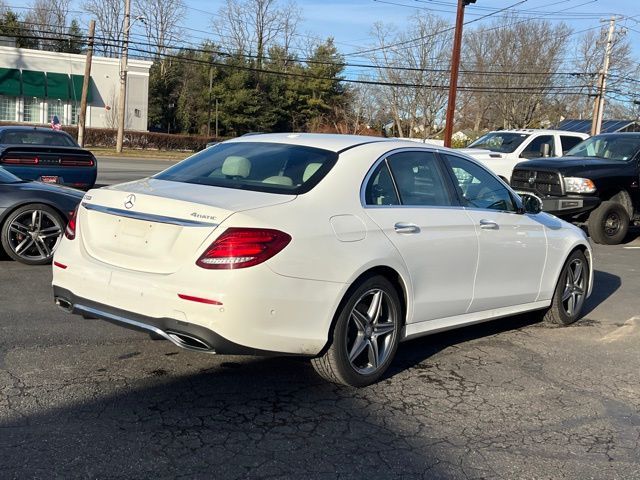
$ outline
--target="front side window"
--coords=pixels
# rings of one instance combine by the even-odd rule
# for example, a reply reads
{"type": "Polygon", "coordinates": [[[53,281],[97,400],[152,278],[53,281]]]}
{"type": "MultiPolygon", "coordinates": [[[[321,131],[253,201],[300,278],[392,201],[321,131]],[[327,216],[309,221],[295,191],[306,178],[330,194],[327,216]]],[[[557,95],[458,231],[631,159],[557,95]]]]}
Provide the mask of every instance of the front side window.
{"type": "Polygon", "coordinates": [[[396,183],[402,205],[410,206],[451,206],[451,200],[435,154],[430,152],[403,152],[391,155],[387,160],[396,183]]]}
{"type": "Polygon", "coordinates": [[[295,145],[260,142],[231,142],[222,143],[199,152],[180,163],[154,176],[157,179],[180,182],[295,195],[307,192],[321,180],[334,165],[338,157],[337,153],[317,148],[295,145]]]}
{"type": "Polygon", "coordinates": [[[34,97],[25,97],[23,103],[24,108],[23,113],[23,121],[33,123],[41,123],[41,99],[34,97]]]}
{"type": "Polygon", "coordinates": [[[640,136],[630,134],[606,135],[590,137],[577,145],[568,152],[565,156],[600,158],[618,161],[624,161],[629,160],[637,155],[640,150],[640,136]]]}
{"type": "Polygon", "coordinates": [[[491,132],[479,138],[469,145],[469,148],[487,149],[488,150],[501,153],[512,153],[531,135],[526,133],[502,132],[491,132]]]}
{"type": "Polygon", "coordinates": [[[542,135],[535,138],[525,147],[520,156],[523,158],[533,159],[531,158],[541,158],[547,156],[553,157],[555,155],[554,150],[554,138],[550,135],[542,135]]]}
{"type": "Polygon", "coordinates": [[[16,97],[0,96],[0,120],[16,122],[16,97]]]}
{"type": "Polygon", "coordinates": [[[481,167],[474,163],[466,159],[454,155],[444,154],[444,157],[454,176],[459,195],[462,199],[464,206],[470,208],[477,208],[513,212],[517,211],[513,199],[508,189],[497,179],[481,167]]]}

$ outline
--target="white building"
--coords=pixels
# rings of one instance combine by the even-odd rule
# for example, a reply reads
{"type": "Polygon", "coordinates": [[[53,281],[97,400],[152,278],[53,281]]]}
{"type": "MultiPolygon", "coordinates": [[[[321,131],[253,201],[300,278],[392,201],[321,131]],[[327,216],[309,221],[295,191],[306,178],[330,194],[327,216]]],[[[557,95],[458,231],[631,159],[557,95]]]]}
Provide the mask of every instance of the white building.
{"type": "MultiPolygon", "coordinates": [[[[77,124],[85,64],[85,55],[52,52],[0,46],[0,121],[42,124],[49,123],[56,114],[63,125],[77,124]]],[[[120,65],[118,59],[98,57],[93,56],[87,112],[87,127],[116,128],[120,65]]],[[[126,129],[142,131],[147,131],[149,72],[152,62],[129,59],[126,104],[126,129]]]]}

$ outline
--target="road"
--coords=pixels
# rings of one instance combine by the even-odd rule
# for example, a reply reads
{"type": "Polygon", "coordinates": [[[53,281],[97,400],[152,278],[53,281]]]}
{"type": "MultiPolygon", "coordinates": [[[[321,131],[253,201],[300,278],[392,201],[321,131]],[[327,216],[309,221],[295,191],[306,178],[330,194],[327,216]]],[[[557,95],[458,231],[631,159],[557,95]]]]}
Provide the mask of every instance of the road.
{"type": "MultiPolygon", "coordinates": [[[[264,358],[217,356],[189,352],[108,323],[67,315],[52,305],[50,267],[26,267],[14,262],[0,262],[0,478],[165,478],[454,479],[588,479],[640,479],[640,354],[640,248],[639,238],[626,245],[610,247],[596,246],[596,289],[587,304],[585,317],[569,328],[550,328],[536,322],[532,316],[519,316],[403,343],[387,377],[379,384],[357,390],[333,386],[320,380],[305,360],[292,358],[264,358]]],[[[158,165],[135,166],[134,172],[151,170],[158,165]]]]}
{"type": "Polygon", "coordinates": [[[167,160],[137,159],[98,157],[98,170],[97,185],[108,185],[127,181],[152,175],[173,165],[178,162],[167,160]]]}

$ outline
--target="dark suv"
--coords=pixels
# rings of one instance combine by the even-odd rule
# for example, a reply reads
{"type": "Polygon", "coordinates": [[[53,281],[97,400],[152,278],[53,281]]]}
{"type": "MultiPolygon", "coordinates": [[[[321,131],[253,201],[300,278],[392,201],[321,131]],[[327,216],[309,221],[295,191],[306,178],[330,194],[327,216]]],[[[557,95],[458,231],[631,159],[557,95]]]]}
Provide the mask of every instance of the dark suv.
{"type": "Polygon", "coordinates": [[[536,195],[542,200],[543,210],[574,223],[586,223],[591,237],[596,243],[617,244],[624,240],[630,224],[640,220],[640,133],[615,133],[595,136],[587,139],[575,146],[563,157],[528,161],[517,164],[513,172],[511,184],[515,190],[536,195]]]}

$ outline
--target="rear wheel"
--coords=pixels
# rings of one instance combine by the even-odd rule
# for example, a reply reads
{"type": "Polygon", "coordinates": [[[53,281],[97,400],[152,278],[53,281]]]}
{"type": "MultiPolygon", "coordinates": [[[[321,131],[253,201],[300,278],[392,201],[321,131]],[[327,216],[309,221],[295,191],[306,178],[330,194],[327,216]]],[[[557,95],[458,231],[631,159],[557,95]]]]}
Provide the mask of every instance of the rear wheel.
{"type": "Polygon", "coordinates": [[[53,254],[59,243],[64,230],[65,223],[63,217],[55,210],[47,205],[39,204],[30,204],[17,209],[8,216],[3,225],[0,235],[0,240],[5,251],[11,258],[25,264],[32,265],[46,264],[51,262],[53,254]]]}
{"type": "Polygon", "coordinates": [[[596,209],[591,212],[588,219],[588,230],[591,237],[596,243],[603,244],[613,245],[621,243],[627,235],[630,222],[629,216],[623,205],[614,201],[604,201],[596,209]]]}
{"type": "Polygon", "coordinates": [[[582,252],[578,250],[572,253],[567,260],[563,268],[559,277],[550,308],[544,315],[544,321],[549,324],[555,325],[566,326],[572,324],[579,318],[583,308],[589,282],[589,267],[586,258],[582,252]]]}
{"type": "Polygon", "coordinates": [[[357,387],[361,387],[374,383],[384,374],[394,357],[398,346],[401,323],[401,308],[397,291],[387,279],[377,275],[363,281],[350,293],[338,314],[331,343],[327,351],[320,357],[311,360],[318,374],[330,382],[357,387]]]}

